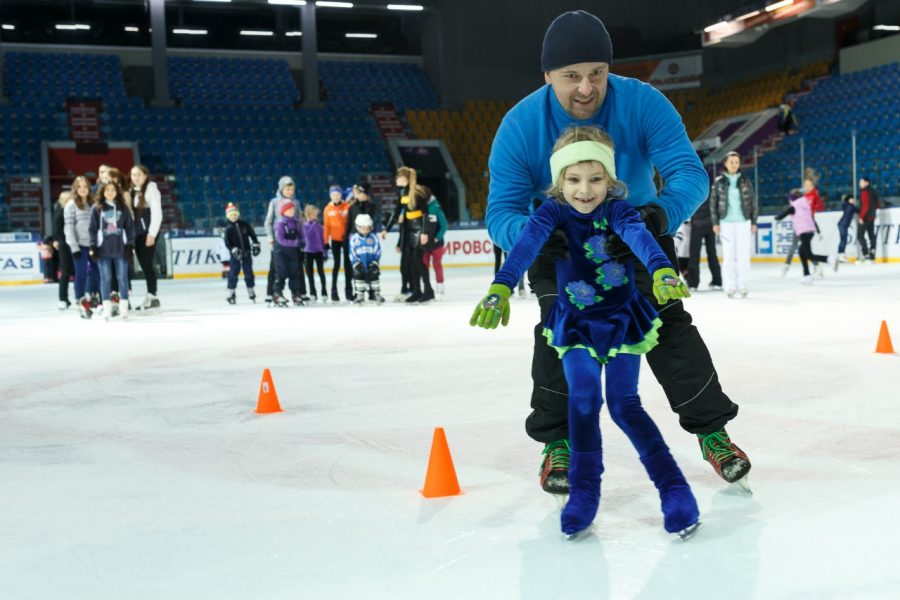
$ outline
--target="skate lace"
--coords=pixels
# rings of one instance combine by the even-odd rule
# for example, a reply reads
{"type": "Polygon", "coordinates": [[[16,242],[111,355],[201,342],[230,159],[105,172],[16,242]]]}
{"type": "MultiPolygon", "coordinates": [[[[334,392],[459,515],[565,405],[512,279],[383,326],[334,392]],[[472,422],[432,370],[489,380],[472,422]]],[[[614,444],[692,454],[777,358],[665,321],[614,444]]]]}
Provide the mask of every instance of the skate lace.
{"type": "MultiPolygon", "coordinates": [[[[546,465],[550,470],[559,469],[568,469],[570,460],[570,449],[569,440],[565,439],[561,439],[547,445],[543,451],[546,465]]],[[[545,467],[542,464],[542,469],[545,467]]]]}
{"type": "Polygon", "coordinates": [[[725,431],[721,430],[710,434],[703,435],[701,445],[704,459],[712,458],[715,463],[720,464],[725,460],[735,455],[736,453],[732,446],[730,439],[725,431]]]}

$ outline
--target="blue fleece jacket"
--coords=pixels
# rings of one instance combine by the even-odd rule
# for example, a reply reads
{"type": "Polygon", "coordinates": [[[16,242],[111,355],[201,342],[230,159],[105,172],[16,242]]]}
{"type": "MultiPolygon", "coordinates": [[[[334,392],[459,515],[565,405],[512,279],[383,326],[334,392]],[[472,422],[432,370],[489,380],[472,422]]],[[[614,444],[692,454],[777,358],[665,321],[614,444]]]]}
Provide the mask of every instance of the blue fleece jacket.
{"type": "Polygon", "coordinates": [[[556,98],[550,85],[545,85],[522,100],[505,115],[496,134],[489,159],[490,185],[486,217],[487,227],[492,240],[507,251],[513,247],[528,219],[533,199],[546,199],[545,191],[551,184],[549,161],[554,143],[565,128],[572,125],[591,125],[603,127],[614,139],[617,177],[628,185],[628,203],[636,207],[655,201],[666,210],[671,235],[705,199],[710,191],[708,176],[691,144],[679,115],[669,101],[653,87],[637,80],[609,74],[607,93],[599,112],[590,120],[579,120],[566,113],[556,98]],[[653,180],[655,166],[666,183],[658,199],[653,180]]]}

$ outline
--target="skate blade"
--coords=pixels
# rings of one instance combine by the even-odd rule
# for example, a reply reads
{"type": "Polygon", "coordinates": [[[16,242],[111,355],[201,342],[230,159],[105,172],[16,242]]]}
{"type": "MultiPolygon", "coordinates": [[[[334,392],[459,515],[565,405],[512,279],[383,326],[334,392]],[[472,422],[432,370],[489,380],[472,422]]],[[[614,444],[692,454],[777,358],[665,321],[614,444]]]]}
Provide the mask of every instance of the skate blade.
{"type": "Polygon", "coordinates": [[[748,474],[732,483],[737,487],[748,494],[753,495],[753,492],[750,486],[749,487],[748,474]]]}
{"type": "Polygon", "coordinates": [[[550,494],[555,498],[556,502],[556,506],[557,512],[561,512],[567,503],[569,496],[568,494],[550,494]]]}
{"type": "Polygon", "coordinates": [[[682,541],[687,541],[695,534],[702,524],[699,520],[697,522],[690,526],[678,532],[677,534],[682,541]]]}
{"type": "Polygon", "coordinates": [[[581,530],[577,531],[573,533],[569,533],[561,532],[565,540],[573,542],[580,540],[588,536],[591,532],[593,528],[593,523],[590,523],[588,526],[581,530]]]}

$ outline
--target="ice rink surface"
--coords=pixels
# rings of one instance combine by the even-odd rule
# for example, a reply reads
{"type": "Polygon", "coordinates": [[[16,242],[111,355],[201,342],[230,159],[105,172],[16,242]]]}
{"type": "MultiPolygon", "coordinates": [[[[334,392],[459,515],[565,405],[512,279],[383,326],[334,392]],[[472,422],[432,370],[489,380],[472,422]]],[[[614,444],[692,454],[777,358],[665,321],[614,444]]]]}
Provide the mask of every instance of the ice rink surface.
{"type": "MultiPolygon", "coordinates": [[[[729,300],[720,292],[699,292],[686,303],[713,355],[724,389],[742,408],[727,430],[752,458],[752,497],[726,486],[701,459],[696,438],[682,431],[645,362],[641,375],[642,399],[664,434],[699,500],[703,528],[687,543],[664,533],[657,494],[630,445],[602,411],[605,463],[601,508],[590,534],[575,543],[562,538],[556,501],[538,488],[540,446],[525,436],[523,422],[529,411],[532,334],[538,315],[536,300],[514,300],[508,329],[488,332],[468,327],[469,314],[492,280],[490,268],[448,269],[445,300],[427,305],[339,306],[275,309],[249,304],[241,282],[236,307],[224,303],[224,282],[212,280],[162,281],[163,314],[120,322],[84,321],[71,309],[59,312],[54,286],[0,287],[0,599],[193,599],[386,599],[761,598],[899,598],[896,546],[900,533],[900,357],[874,353],[880,322],[886,319],[900,351],[900,264],[848,266],[807,288],[798,284],[799,264],[782,280],[779,265],[755,264],[750,298],[729,300]],[[440,500],[420,496],[435,425],[444,427],[464,494],[440,500]],[[254,412],[263,368],[270,368],[284,413],[258,416],[254,412]]],[[[398,273],[384,276],[386,296],[399,290],[398,273]]],[[[142,299],[145,283],[137,281],[134,296],[142,299]]]]}

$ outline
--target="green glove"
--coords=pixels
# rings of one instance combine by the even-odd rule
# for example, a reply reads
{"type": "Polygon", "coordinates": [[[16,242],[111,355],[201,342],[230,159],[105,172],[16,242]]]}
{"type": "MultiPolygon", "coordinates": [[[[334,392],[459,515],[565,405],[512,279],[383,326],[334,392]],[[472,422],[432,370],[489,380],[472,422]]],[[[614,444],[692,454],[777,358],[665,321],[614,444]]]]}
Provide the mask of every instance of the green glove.
{"type": "Polygon", "coordinates": [[[492,284],[489,289],[488,294],[480,301],[472,315],[470,321],[470,325],[480,327],[487,329],[496,329],[501,322],[504,327],[509,323],[510,311],[509,298],[511,294],[511,289],[505,285],[499,284],[492,284]]]}
{"type": "Polygon", "coordinates": [[[653,292],[658,304],[662,305],[671,300],[690,297],[690,293],[684,282],[679,279],[673,268],[663,268],[656,270],[653,274],[653,292]]]}

